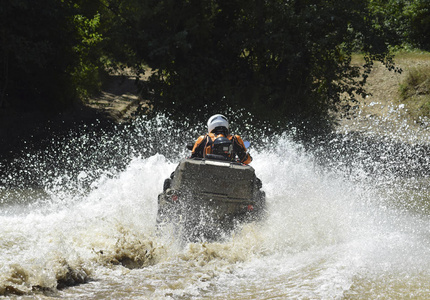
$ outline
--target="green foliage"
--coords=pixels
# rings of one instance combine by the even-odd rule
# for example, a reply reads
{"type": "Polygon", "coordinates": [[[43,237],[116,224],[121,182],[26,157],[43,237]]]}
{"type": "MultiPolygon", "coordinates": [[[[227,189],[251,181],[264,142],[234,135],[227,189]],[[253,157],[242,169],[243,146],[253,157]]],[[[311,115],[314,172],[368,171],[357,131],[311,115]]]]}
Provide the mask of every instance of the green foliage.
{"type": "Polygon", "coordinates": [[[430,51],[430,2],[427,0],[422,0],[418,1],[413,1],[410,8],[406,13],[406,17],[410,20],[409,35],[408,37],[413,45],[417,46],[418,48],[430,51]]]}
{"type": "Polygon", "coordinates": [[[76,66],[71,66],[71,75],[78,94],[80,98],[87,98],[101,89],[101,85],[100,72],[103,70],[100,56],[102,52],[99,44],[104,40],[102,34],[98,31],[100,26],[100,15],[98,12],[92,19],[88,18],[83,15],[75,15],[73,20],[80,43],[78,43],[72,48],[78,58],[79,62],[76,66]]]}
{"type": "Polygon", "coordinates": [[[135,68],[137,77],[146,64],[155,71],[149,81],[143,83],[144,96],[151,101],[154,112],[163,112],[175,118],[197,118],[202,119],[215,112],[244,109],[260,120],[275,123],[311,124],[317,129],[331,124],[335,121],[332,113],[342,107],[340,95],[365,95],[363,87],[374,61],[382,61],[389,69],[395,69],[388,48],[405,42],[422,47],[428,47],[429,5],[427,0],[404,1],[400,0],[272,0],[101,0],[97,1],[77,0],[5,0],[0,7],[0,60],[2,68],[0,74],[0,107],[5,99],[13,106],[29,106],[59,109],[69,106],[77,99],[87,97],[101,88],[101,76],[106,69],[125,65],[135,68]],[[361,68],[350,64],[353,52],[363,53],[365,58],[361,68]]]}
{"type": "Polygon", "coordinates": [[[181,118],[185,116],[202,118],[216,111],[224,111],[229,107],[236,109],[244,108],[258,118],[276,123],[280,121],[309,122],[319,125],[332,121],[330,113],[339,108],[341,93],[364,94],[362,87],[372,66],[373,60],[380,60],[392,68],[391,59],[388,55],[388,47],[391,37],[384,23],[378,23],[367,8],[367,2],[359,0],[349,1],[327,1],[315,0],[311,1],[215,0],[162,1],[148,0],[131,3],[139,13],[135,14],[121,2],[110,1],[110,5],[116,8],[129,32],[124,34],[122,44],[139,58],[157,71],[146,85],[147,97],[152,100],[154,109],[181,118]],[[359,68],[350,65],[351,53],[358,50],[366,54],[365,72],[363,77],[359,79],[359,68]]]}
{"type": "Polygon", "coordinates": [[[389,28],[391,32],[396,34],[398,39],[398,43],[403,44],[406,48],[410,45],[425,50],[430,50],[430,2],[427,0],[412,0],[408,1],[402,0],[369,0],[369,7],[378,19],[383,21],[387,28],[389,28]]]}
{"type": "Polygon", "coordinates": [[[99,47],[102,41],[102,35],[99,31],[100,27],[100,15],[95,11],[93,6],[81,6],[75,1],[42,0],[38,1],[24,0],[15,1],[4,0],[0,9],[0,33],[2,42],[0,46],[0,56],[2,68],[0,74],[0,103],[20,109],[51,110],[55,111],[62,110],[74,104],[80,98],[98,90],[100,86],[99,74],[103,69],[100,60],[103,48],[99,47]]]}

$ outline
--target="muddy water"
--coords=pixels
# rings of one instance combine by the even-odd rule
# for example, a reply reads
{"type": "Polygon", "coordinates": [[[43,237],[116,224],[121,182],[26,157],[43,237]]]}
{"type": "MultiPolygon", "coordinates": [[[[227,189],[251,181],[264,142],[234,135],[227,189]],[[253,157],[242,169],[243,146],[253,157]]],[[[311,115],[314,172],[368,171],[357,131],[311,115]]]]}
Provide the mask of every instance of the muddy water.
{"type": "MultiPolygon", "coordinates": [[[[109,165],[102,168],[86,167],[89,158],[74,160],[75,171],[55,171],[48,181],[49,153],[27,162],[43,176],[36,188],[23,184],[13,187],[9,180],[21,181],[15,173],[3,178],[0,221],[0,295],[13,298],[118,299],[374,299],[428,299],[430,295],[429,179],[425,176],[391,177],[389,171],[370,174],[357,169],[353,174],[341,163],[324,168],[320,167],[312,153],[307,153],[286,134],[272,140],[270,147],[251,149],[254,160],[252,164],[262,181],[268,204],[268,217],[260,224],[247,224],[222,241],[184,244],[175,237],[173,228],[157,235],[155,224],[157,205],[156,200],[164,179],[171,173],[184,153],[179,151],[172,156],[154,153],[142,155],[128,149],[129,160],[124,161],[124,167],[113,170],[109,165]]],[[[105,136],[103,140],[109,145],[121,145],[123,139],[111,139],[105,136]]],[[[139,135],[150,126],[146,124],[139,129],[139,135]]],[[[68,143],[70,148],[82,144],[80,138],[78,143],[68,143]]]]}

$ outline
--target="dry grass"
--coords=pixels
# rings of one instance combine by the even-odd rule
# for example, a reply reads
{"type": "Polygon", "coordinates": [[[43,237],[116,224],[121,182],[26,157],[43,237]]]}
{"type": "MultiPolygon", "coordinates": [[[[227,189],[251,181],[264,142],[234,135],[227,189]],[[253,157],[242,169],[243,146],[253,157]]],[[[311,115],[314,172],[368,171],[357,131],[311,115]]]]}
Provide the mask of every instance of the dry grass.
{"type": "MultiPolygon", "coordinates": [[[[430,103],[428,103],[430,95],[429,91],[430,87],[430,52],[400,52],[396,54],[394,59],[396,66],[400,68],[403,72],[399,73],[389,71],[380,63],[375,63],[372,71],[369,77],[365,88],[368,92],[368,96],[360,101],[360,105],[363,109],[370,103],[380,103],[382,107],[387,107],[391,105],[399,105],[404,104],[408,110],[409,114],[413,120],[419,119],[420,115],[430,117],[430,103]]],[[[361,65],[365,63],[362,55],[357,54],[353,56],[352,64],[361,65]]],[[[383,109],[369,111],[369,113],[375,115],[380,115],[384,113],[383,109]]]]}
{"type": "MultiPolygon", "coordinates": [[[[421,70],[419,73],[429,73],[423,70],[430,70],[430,53],[407,52],[397,53],[394,59],[396,66],[402,70],[401,73],[390,71],[383,65],[378,62],[374,64],[372,72],[369,75],[365,88],[367,92],[367,97],[359,99],[358,107],[339,121],[338,131],[378,132],[381,136],[399,136],[399,138],[413,142],[418,137],[423,140],[429,141],[430,123],[430,106],[427,92],[428,86],[416,84],[408,88],[410,97],[403,97],[406,82],[417,76],[414,70],[421,70]],[[417,133],[415,136],[408,136],[405,126],[417,133]]],[[[359,55],[353,56],[353,63],[357,65],[363,65],[364,59],[359,55]]],[[[418,82],[424,82],[421,78],[418,82]]]]}
{"type": "Polygon", "coordinates": [[[412,68],[407,73],[406,77],[400,85],[400,93],[401,101],[406,104],[409,109],[409,114],[415,121],[420,122],[422,117],[430,117],[430,65],[419,65],[412,68]]]}

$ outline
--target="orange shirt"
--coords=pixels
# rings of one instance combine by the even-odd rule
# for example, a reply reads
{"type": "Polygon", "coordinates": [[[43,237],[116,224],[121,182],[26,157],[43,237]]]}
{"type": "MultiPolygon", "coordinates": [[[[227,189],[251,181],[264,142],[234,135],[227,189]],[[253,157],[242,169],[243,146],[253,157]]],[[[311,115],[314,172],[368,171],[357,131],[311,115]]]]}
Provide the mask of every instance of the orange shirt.
{"type": "Polygon", "coordinates": [[[214,133],[210,133],[205,135],[200,136],[196,141],[192,150],[192,157],[200,157],[204,158],[207,154],[211,154],[212,150],[212,145],[215,140],[219,137],[225,137],[232,141],[233,147],[233,155],[232,160],[235,159],[236,154],[238,156],[241,163],[245,164],[249,164],[252,160],[251,156],[247,152],[246,148],[240,136],[236,135],[231,135],[229,134],[226,136],[222,134],[215,135],[214,133]]]}

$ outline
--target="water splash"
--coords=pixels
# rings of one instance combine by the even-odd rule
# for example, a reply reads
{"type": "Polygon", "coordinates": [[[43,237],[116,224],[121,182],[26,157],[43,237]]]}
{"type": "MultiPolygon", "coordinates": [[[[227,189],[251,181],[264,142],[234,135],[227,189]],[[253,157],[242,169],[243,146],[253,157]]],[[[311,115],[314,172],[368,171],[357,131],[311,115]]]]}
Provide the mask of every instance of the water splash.
{"type": "Polygon", "coordinates": [[[182,127],[159,115],[153,119],[143,119],[113,132],[73,132],[62,140],[53,140],[51,146],[38,152],[34,151],[12,162],[1,176],[3,186],[1,191],[0,294],[53,293],[57,296],[67,298],[83,296],[97,298],[112,296],[113,287],[118,298],[144,297],[160,298],[173,297],[224,298],[227,294],[232,298],[282,297],[309,298],[337,298],[364,295],[373,298],[383,295],[387,297],[425,295],[429,288],[430,271],[428,223],[428,178],[425,172],[404,173],[395,171],[399,160],[414,164],[415,156],[425,159],[425,148],[403,143],[394,147],[391,140],[380,141],[374,152],[387,157],[380,162],[362,149],[371,146],[373,138],[350,135],[338,135],[333,139],[315,145],[312,151],[293,140],[288,133],[277,135],[255,134],[253,144],[262,146],[251,148],[252,164],[263,184],[269,206],[268,217],[262,224],[246,224],[224,242],[181,244],[171,230],[160,236],[156,231],[157,194],[161,191],[163,181],[174,169],[179,159],[186,156],[184,144],[199,135],[202,128],[194,125],[186,136],[182,127]],[[60,288],[76,284],[81,284],[64,290],[60,288]]]}

